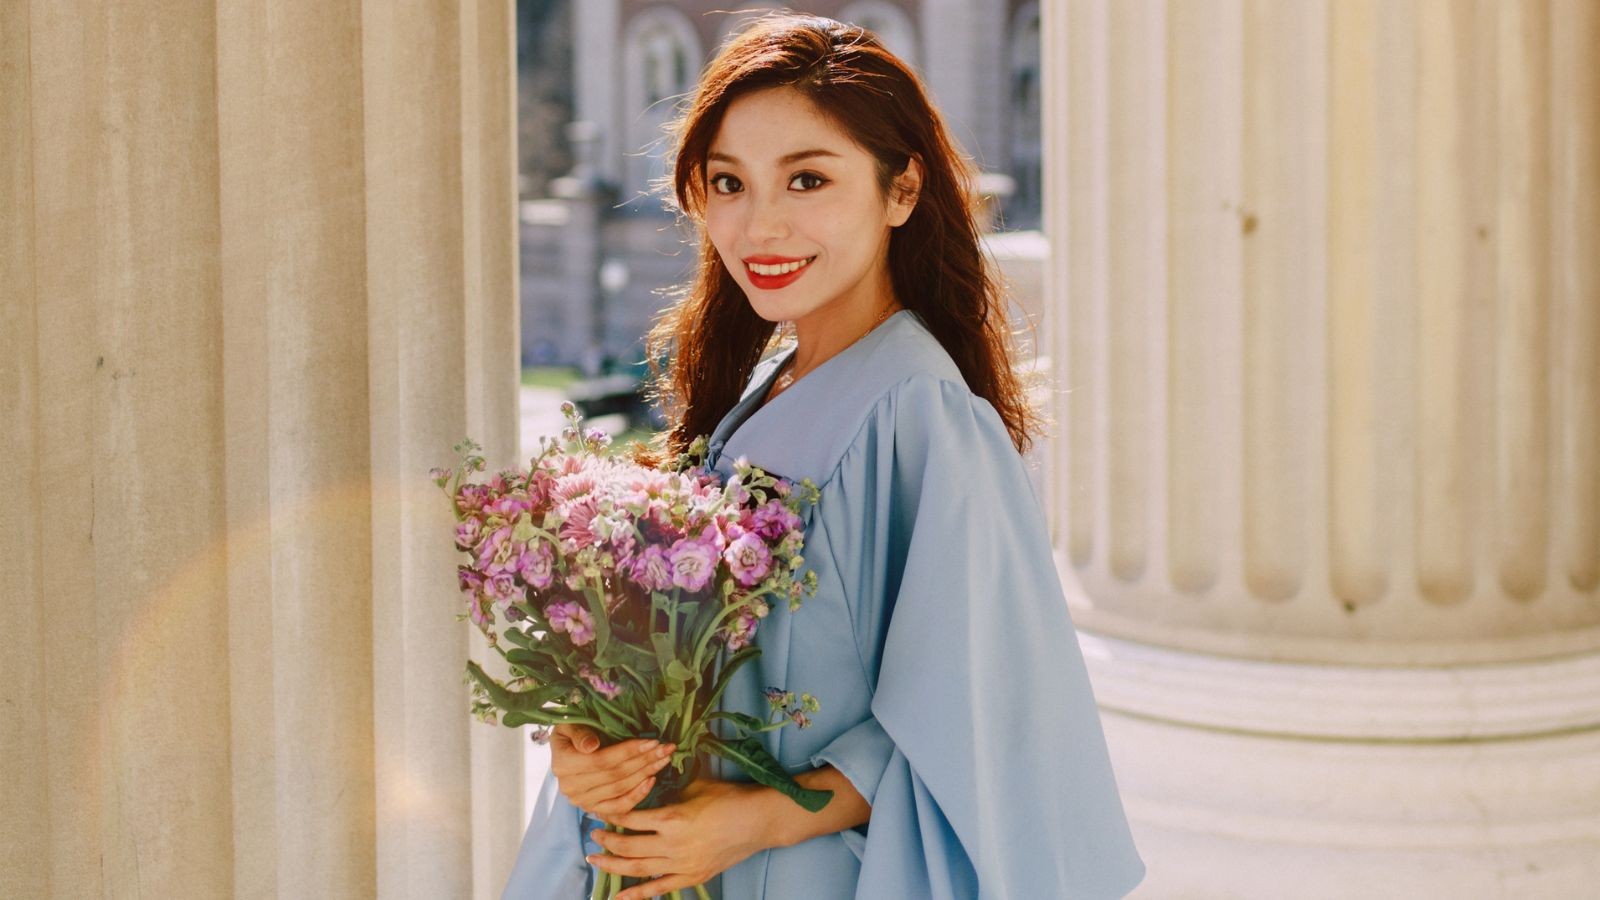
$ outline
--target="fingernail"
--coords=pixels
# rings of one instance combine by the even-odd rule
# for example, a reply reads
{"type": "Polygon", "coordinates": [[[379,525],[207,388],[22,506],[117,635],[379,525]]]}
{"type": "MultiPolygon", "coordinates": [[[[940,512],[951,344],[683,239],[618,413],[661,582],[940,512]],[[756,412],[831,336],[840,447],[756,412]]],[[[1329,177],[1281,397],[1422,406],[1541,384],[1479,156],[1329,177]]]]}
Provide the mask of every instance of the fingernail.
{"type": "Polygon", "coordinates": [[[661,745],[660,742],[656,740],[647,740],[643,746],[644,750],[651,750],[661,745]]]}

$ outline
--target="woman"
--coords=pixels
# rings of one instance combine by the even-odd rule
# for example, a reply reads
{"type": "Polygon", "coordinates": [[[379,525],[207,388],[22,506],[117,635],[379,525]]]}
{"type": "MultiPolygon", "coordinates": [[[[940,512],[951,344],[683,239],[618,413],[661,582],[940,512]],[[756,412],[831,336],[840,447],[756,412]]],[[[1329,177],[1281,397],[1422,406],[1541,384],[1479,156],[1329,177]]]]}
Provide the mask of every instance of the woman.
{"type": "Polygon", "coordinates": [[[672,423],[653,449],[659,459],[710,433],[710,465],[727,478],[737,457],[794,481],[810,477],[822,494],[807,514],[805,560],[820,586],[796,613],[778,602],[756,633],[762,655],[735,675],[721,706],[767,718],[766,687],[812,692],[822,703],[804,730],[791,726],[760,735],[768,750],[805,786],[835,791],[829,806],[813,814],[718,759],[680,804],[636,811],[664,760],[641,740],[605,747],[587,728],[559,725],[552,743],[552,765],[505,897],[574,899],[587,895],[589,865],[653,880],[620,895],[637,900],[702,882],[726,900],[830,900],[846,898],[1103,898],[1124,896],[1145,874],[1121,806],[1089,684],[1053,561],[1043,513],[1021,458],[1036,418],[1011,367],[1004,302],[984,264],[967,187],[973,179],[914,75],[869,32],[822,18],[780,13],[759,19],[718,54],[678,124],[672,193],[703,234],[697,279],[651,334],[652,357],[672,353],[657,390],[672,423]],[[778,322],[793,322],[795,343],[775,342],[778,322]],[[620,824],[640,834],[604,833],[603,822],[620,824]]]}

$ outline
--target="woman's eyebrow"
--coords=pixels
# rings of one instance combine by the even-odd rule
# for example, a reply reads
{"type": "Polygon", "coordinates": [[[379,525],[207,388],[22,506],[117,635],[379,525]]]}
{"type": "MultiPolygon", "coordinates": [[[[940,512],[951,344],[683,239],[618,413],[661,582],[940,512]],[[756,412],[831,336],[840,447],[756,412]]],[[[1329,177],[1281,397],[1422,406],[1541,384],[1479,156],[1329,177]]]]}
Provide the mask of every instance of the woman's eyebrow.
{"type": "MultiPolygon", "coordinates": [[[[842,158],[840,154],[824,149],[817,148],[799,151],[787,154],[779,159],[779,165],[786,165],[814,157],[829,157],[842,158]]],[[[719,152],[710,152],[707,157],[708,161],[723,162],[736,165],[740,164],[736,158],[719,152]]]]}

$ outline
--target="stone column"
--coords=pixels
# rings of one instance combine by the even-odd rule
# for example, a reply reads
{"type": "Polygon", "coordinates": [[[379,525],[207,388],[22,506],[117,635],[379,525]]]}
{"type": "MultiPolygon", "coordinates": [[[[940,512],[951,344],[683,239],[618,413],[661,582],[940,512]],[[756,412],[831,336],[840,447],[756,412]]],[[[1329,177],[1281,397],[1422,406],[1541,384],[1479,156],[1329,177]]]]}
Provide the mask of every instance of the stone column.
{"type": "Polygon", "coordinates": [[[1587,2],[1069,2],[1046,7],[1047,230],[1055,247],[1047,279],[1060,428],[1051,469],[1055,535],[1135,832],[1151,872],[1140,896],[1305,896],[1475,896],[1496,883],[1515,896],[1575,896],[1600,880],[1600,409],[1600,79],[1600,12],[1587,2]]]}
{"type": "MultiPolygon", "coordinates": [[[[574,46],[582,49],[574,55],[574,120],[592,122],[598,127],[596,151],[594,155],[598,177],[614,185],[622,183],[623,143],[626,133],[620,102],[623,87],[619,51],[622,39],[620,0],[585,0],[573,5],[574,46]]],[[[629,115],[637,114],[640,110],[628,110],[629,115]]]]}
{"type": "Polygon", "coordinates": [[[449,511],[427,468],[453,462],[451,447],[468,433],[485,445],[491,466],[516,459],[516,290],[510,3],[165,2],[145,10],[90,2],[30,4],[6,0],[0,8],[0,386],[1,519],[13,527],[0,560],[0,750],[23,784],[0,793],[0,896],[498,897],[522,831],[520,746],[516,733],[471,722],[462,675],[470,628],[458,621],[449,511]]]}

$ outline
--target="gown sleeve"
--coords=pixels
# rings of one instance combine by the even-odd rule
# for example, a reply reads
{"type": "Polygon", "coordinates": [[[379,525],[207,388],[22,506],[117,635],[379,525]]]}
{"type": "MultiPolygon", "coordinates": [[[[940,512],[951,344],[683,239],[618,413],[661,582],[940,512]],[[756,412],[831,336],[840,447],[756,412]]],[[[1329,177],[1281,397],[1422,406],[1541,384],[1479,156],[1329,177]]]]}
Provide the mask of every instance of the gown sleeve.
{"type": "Polygon", "coordinates": [[[559,791],[557,778],[547,772],[538,795],[511,874],[501,895],[502,900],[577,900],[588,897],[592,889],[591,869],[584,858],[586,854],[601,852],[599,846],[588,836],[593,829],[604,826],[585,811],[572,805],[559,791]]]}
{"type": "Polygon", "coordinates": [[[861,563],[879,588],[859,590],[856,629],[865,666],[876,674],[870,719],[850,729],[813,757],[839,767],[871,803],[856,898],[912,896],[942,899],[1122,898],[1145,874],[1121,804],[1096,706],[1054,562],[1045,515],[1022,460],[995,408],[960,384],[932,375],[914,375],[893,387],[863,428],[874,432],[848,450],[860,472],[839,527],[857,530],[846,545],[873,562],[861,563]]]}

